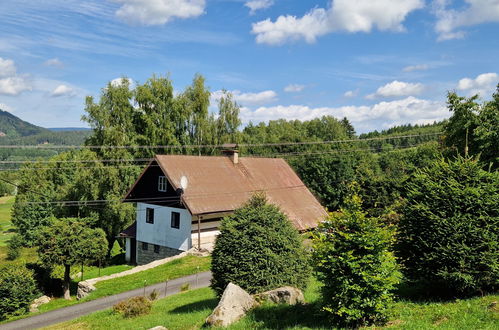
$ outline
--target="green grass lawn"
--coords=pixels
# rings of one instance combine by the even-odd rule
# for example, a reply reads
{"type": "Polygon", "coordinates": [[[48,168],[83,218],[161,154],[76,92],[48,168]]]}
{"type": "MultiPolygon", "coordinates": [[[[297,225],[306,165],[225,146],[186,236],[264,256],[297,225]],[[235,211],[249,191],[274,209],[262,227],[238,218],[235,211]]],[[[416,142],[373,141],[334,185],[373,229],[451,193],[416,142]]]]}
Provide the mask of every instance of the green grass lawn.
{"type": "Polygon", "coordinates": [[[13,204],[15,200],[15,196],[6,196],[4,197],[0,197],[0,247],[3,247],[7,245],[7,242],[13,234],[13,227],[11,221],[11,209],[13,204]]]}
{"type": "MultiPolygon", "coordinates": [[[[47,304],[42,305],[39,309],[42,313],[59,308],[96,299],[102,297],[111,295],[143,287],[146,280],[146,285],[150,285],[208,270],[210,267],[211,257],[205,257],[187,256],[183,258],[177,259],[149,270],[118,278],[99,282],[94,286],[98,289],[85,298],[79,301],[75,299],[68,301],[60,298],[53,300],[47,304]]],[[[72,295],[76,294],[76,286],[73,285],[72,295]]],[[[101,271],[101,276],[105,273],[101,271]]]]}
{"type": "MultiPolygon", "coordinates": [[[[162,299],[154,303],[153,308],[150,314],[142,317],[127,319],[113,313],[110,309],[98,312],[67,322],[50,327],[49,329],[107,329],[111,327],[122,329],[148,329],[158,325],[162,325],[169,329],[198,329],[202,327],[206,318],[217,304],[217,300],[213,292],[208,287],[182,293],[162,299]]],[[[492,303],[499,301],[499,295],[489,295],[484,297],[448,302],[428,302],[418,303],[403,301],[394,303],[391,312],[391,319],[385,328],[402,329],[427,329],[431,328],[452,329],[499,329],[499,306],[492,303]]],[[[227,329],[335,329],[327,321],[321,313],[318,305],[319,291],[319,285],[318,281],[313,281],[305,293],[306,305],[293,306],[266,304],[255,309],[244,318],[227,329]]]]}

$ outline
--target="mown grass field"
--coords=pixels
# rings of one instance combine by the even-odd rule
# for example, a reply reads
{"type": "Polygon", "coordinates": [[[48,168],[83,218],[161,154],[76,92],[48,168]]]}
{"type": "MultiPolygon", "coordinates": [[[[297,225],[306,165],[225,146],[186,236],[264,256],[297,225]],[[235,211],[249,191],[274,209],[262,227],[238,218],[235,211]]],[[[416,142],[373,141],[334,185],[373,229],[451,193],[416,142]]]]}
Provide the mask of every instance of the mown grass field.
{"type": "MultiPolygon", "coordinates": [[[[182,293],[162,299],[154,303],[152,311],[149,315],[130,319],[126,319],[114,313],[110,309],[94,313],[69,322],[58,324],[47,329],[107,329],[111,327],[122,329],[148,329],[155,326],[162,325],[169,329],[198,329],[202,327],[206,318],[217,304],[217,300],[210,288],[204,288],[182,293]]],[[[433,328],[448,329],[499,329],[499,306],[492,303],[499,301],[499,295],[489,295],[484,297],[446,302],[419,302],[399,301],[392,306],[390,322],[384,327],[371,327],[372,329],[379,328],[402,329],[429,329],[433,328]]],[[[316,281],[312,281],[305,293],[306,305],[291,306],[268,304],[258,307],[237,323],[228,328],[240,330],[253,329],[335,329],[334,325],[329,324],[321,312],[318,304],[320,284],[316,281]]]]}
{"type": "MultiPolygon", "coordinates": [[[[13,234],[13,227],[11,221],[11,209],[13,204],[15,200],[15,196],[6,196],[4,197],[0,197],[0,247],[5,247],[7,244],[7,242],[13,234]]],[[[6,253],[6,249],[0,249],[0,255],[6,253]]]]}

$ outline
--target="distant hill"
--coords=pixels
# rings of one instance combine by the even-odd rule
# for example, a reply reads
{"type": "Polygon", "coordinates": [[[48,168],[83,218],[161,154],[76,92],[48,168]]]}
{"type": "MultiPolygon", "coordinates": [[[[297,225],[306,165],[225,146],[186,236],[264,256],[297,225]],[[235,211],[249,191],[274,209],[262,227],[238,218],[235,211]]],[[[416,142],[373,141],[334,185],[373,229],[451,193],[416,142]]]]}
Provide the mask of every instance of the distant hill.
{"type": "MultiPolygon", "coordinates": [[[[10,113],[0,109],[0,145],[37,145],[41,144],[64,145],[83,145],[86,138],[91,135],[92,131],[86,128],[57,128],[49,129],[37,126],[25,121],[10,113]]],[[[4,159],[9,156],[0,154],[0,159],[4,159]]],[[[14,152],[10,152],[9,155],[13,153],[14,152]]]]}
{"type": "Polygon", "coordinates": [[[49,130],[55,132],[72,131],[90,131],[91,129],[92,128],[78,127],[60,127],[58,128],[46,128],[49,130]]]}
{"type": "Polygon", "coordinates": [[[3,134],[0,133],[0,136],[12,138],[30,136],[39,134],[48,133],[49,130],[32,124],[22,120],[14,115],[6,111],[0,110],[0,130],[3,134]]]}

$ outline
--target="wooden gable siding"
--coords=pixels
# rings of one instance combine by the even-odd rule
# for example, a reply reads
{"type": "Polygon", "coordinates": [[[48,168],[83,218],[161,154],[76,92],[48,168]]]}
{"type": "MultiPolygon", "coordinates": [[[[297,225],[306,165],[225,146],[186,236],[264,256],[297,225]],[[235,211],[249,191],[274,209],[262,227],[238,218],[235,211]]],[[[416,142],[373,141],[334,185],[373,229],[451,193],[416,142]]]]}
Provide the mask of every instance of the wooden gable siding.
{"type": "Polygon", "coordinates": [[[136,183],[128,193],[124,200],[126,202],[140,202],[162,206],[168,206],[186,209],[180,202],[180,195],[172,186],[168,181],[166,193],[158,190],[158,176],[166,176],[156,162],[154,161],[146,168],[136,183]]]}

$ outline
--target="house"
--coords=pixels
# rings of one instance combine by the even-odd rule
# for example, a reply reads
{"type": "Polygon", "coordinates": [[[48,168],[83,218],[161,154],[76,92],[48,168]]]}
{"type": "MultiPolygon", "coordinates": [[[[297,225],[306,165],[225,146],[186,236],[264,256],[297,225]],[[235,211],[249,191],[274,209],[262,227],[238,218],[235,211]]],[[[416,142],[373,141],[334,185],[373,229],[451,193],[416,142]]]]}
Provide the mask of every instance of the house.
{"type": "Polygon", "coordinates": [[[222,218],[233,213],[235,209],[243,205],[256,192],[262,191],[266,193],[268,201],[278,206],[289,218],[298,230],[305,231],[316,227],[319,221],[328,214],[284,159],[240,157],[236,149],[224,150],[225,156],[158,155],[149,163],[122,201],[136,203],[136,222],[120,234],[126,241],[126,259],[130,262],[140,264],[178,254],[193,247],[203,248],[212,244],[219,233],[218,229],[222,218]]]}

